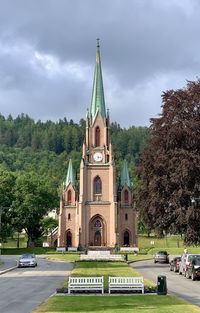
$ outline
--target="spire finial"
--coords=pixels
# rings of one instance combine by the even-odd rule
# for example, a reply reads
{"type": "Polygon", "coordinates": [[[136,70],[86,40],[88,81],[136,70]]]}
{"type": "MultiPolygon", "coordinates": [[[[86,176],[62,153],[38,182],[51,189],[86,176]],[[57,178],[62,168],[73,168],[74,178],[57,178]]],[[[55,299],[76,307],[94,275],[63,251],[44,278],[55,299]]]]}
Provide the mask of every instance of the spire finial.
{"type": "Polygon", "coordinates": [[[97,40],[97,48],[100,48],[100,42],[99,44],[100,39],[99,38],[95,39],[97,40]]]}
{"type": "Polygon", "coordinates": [[[96,61],[94,77],[93,85],[92,98],[90,111],[93,119],[93,121],[98,111],[103,119],[103,121],[106,116],[106,113],[104,96],[103,83],[101,66],[100,51],[99,37],[98,39],[97,37],[97,44],[96,57],[96,61]]]}

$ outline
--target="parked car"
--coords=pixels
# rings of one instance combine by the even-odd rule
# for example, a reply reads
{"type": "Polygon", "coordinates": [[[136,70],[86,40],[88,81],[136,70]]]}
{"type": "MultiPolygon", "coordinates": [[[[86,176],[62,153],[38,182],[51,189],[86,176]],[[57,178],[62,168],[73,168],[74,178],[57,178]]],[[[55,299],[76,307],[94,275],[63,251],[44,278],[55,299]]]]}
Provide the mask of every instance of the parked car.
{"type": "Polygon", "coordinates": [[[192,278],[193,281],[199,278],[200,278],[200,255],[198,256],[194,256],[191,261],[188,265],[186,269],[185,275],[187,279],[192,278]]]}
{"type": "Polygon", "coordinates": [[[173,258],[170,262],[170,271],[178,272],[179,270],[179,265],[181,260],[181,256],[177,256],[173,258]]]}
{"type": "Polygon", "coordinates": [[[187,267],[188,269],[191,265],[193,259],[197,257],[200,257],[200,255],[198,254],[183,254],[181,257],[181,261],[179,265],[179,272],[180,276],[182,273],[185,277],[186,275],[187,267]]]}
{"type": "Polygon", "coordinates": [[[37,266],[37,262],[36,258],[34,254],[30,254],[26,253],[28,254],[23,254],[19,259],[18,263],[18,267],[35,267],[37,266]]]}
{"type": "Polygon", "coordinates": [[[167,252],[168,251],[159,251],[155,254],[154,259],[154,263],[167,263],[168,265],[169,261],[169,256],[167,252]]]}

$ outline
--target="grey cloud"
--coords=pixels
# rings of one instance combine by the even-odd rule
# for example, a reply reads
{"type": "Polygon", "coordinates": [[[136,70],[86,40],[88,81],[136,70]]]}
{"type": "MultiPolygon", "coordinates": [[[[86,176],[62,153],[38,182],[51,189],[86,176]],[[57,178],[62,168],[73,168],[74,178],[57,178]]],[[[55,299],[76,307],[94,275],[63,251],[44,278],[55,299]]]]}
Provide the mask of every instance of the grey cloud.
{"type": "Polygon", "coordinates": [[[1,53],[0,47],[0,77],[1,81],[0,92],[0,111],[5,114],[17,114],[23,112],[27,113],[36,118],[58,119],[64,116],[78,120],[85,115],[86,108],[90,103],[95,57],[95,37],[101,37],[101,50],[104,82],[111,80],[109,84],[105,83],[105,95],[109,93],[108,105],[111,110],[111,116],[123,125],[139,124],[143,125],[148,123],[149,118],[160,112],[161,98],[161,91],[167,88],[175,88],[185,82],[186,79],[196,79],[200,71],[200,48],[198,40],[200,29],[199,13],[200,9],[200,4],[198,0],[167,0],[163,1],[155,0],[118,0],[114,1],[102,0],[98,3],[92,0],[58,0],[45,0],[37,2],[33,0],[0,1],[0,41],[11,50],[9,54],[1,53]],[[70,74],[64,76],[60,75],[50,78],[44,71],[43,75],[31,65],[29,51],[22,52],[15,55],[11,48],[16,45],[26,46],[40,53],[54,56],[63,67],[68,63],[72,62],[90,68],[89,75],[82,81],[70,74]],[[106,88],[116,82],[118,90],[111,92],[106,90],[106,88]],[[120,100],[127,109],[125,114],[120,113],[120,100]],[[142,85],[141,94],[137,92],[142,85]],[[153,89],[148,86],[156,84],[153,89]],[[9,88],[9,93],[5,91],[9,88]]]}

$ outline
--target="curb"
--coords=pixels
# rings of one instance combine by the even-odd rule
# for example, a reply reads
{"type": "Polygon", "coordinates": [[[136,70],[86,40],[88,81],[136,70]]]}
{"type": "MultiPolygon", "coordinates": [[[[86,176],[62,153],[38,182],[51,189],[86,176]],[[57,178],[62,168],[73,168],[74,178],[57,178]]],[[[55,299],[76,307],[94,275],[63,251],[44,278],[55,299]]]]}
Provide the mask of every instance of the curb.
{"type": "Polygon", "coordinates": [[[0,275],[4,274],[17,268],[18,266],[17,265],[15,266],[10,268],[0,271],[0,275]]]}

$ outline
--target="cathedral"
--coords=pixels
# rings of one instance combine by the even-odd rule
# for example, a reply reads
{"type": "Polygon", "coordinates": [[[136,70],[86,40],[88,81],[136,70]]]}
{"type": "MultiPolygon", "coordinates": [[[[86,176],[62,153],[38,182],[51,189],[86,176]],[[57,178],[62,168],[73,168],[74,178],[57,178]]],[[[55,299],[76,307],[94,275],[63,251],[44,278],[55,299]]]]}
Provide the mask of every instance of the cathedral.
{"type": "Polygon", "coordinates": [[[105,247],[110,248],[118,246],[128,246],[132,247],[137,246],[136,213],[134,206],[132,185],[130,181],[127,163],[125,159],[123,165],[120,175],[120,179],[117,180],[116,170],[110,134],[110,123],[109,114],[106,110],[102,74],[99,42],[97,42],[96,61],[90,110],[87,112],[85,138],[82,149],[82,158],[80,164],[80,179],[79,184],[75,179],[72,160],[69,161],[66,179],[64,183],[60,203],[60,207],[59,222],[57,238],[57,246],[66,248],[71,247],[83,249],[87,249],[90,247],[105,247]]]}

